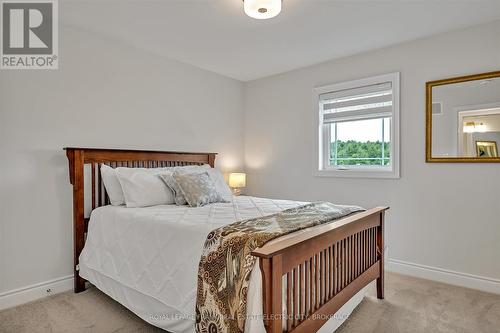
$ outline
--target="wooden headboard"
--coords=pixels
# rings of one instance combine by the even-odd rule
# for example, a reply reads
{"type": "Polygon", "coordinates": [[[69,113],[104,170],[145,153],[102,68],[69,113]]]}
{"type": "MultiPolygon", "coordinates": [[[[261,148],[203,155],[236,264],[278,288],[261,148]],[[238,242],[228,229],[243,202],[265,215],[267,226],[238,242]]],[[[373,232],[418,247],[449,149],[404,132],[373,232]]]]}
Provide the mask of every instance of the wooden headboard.
{"type": "Polygon", "coordinates": [[[110,149],[83,148],[68,147],[64,148],[69,162],[69,168],[70,182],[73,186],[73,207],[74,241],[74,288],[76,293],[85,290],[85,280],[78,276],[78,258],[83,248],[88,225],[88,219],[85,219],[85,166],[90,166],[92,209],[109,204],[109,199],[101,179],[100,167],[103,163],[114,168],[118,167],[149,168],[208,164],[213,168],[215,163],[216,153],[175,152],[165,151],[132,150],[110,149]]]}

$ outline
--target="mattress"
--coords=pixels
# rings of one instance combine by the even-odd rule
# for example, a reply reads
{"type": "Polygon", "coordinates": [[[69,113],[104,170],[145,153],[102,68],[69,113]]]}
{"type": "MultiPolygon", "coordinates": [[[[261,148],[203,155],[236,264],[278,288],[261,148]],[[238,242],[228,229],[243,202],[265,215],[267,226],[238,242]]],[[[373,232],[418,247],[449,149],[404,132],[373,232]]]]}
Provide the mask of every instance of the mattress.
{"type": "MultiPolygon", "coordinates": [[[[173,333],[194,333],[198,265],[207,234],[214,229],[241,220],[268,215],[290,208],[305,204],[305,202],[259,198],[246,196],[237,196],[229,203],[220,203],[194,208],[186,206],[167,205],[142,208],[130,208],[111,206],[99,207],[92,212],[85,246],[79,258],[79,274],[101,290],[149,323],[173,333]]],[[[262,279],[257,262],[252,272],[248,294],[248,319],[246,323],[245,332],[265,333],[262,317],[262,279]]],[[[333,332],[347,317],[364,296],[364,291],[361,291],[342,308],[320,331],[333,332]]]]}

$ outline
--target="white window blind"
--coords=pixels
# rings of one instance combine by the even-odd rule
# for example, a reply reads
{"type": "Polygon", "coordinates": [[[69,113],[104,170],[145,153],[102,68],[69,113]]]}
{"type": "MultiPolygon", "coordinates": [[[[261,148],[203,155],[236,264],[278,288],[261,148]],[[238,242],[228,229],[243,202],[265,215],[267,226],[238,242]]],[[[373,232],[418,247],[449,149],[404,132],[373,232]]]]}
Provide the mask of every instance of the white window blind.
{"type": "Polygon", "coordinates": [[[399,72],[346,82],[342,82],[315,88],[315,95],[319,106],[317,129],[317,156],[316,162],[318,176],[349,177],[399,178],[399,72]]]}
{"type": "Polygon", "coordinates": [[[323,124],[352,120],[371,119],[392,116],[393,92],[391,81],[383,83],[320,94],[320,108],[323,124]]]}

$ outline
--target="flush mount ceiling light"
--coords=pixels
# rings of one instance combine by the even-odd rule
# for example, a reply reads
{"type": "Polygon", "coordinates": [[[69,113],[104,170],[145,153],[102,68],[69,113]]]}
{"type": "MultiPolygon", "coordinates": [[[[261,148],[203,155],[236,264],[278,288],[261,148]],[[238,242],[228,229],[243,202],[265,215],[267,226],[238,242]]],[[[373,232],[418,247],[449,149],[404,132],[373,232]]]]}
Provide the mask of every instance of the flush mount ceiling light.
{"type": "Polygon", "coordinates": [[[258,19],[267,19],[272,18],[278,15],[281,11],[282,4],[282,0],[243,0],[244,4],[244,10],[247,15],[253,18],[258,19]]]}

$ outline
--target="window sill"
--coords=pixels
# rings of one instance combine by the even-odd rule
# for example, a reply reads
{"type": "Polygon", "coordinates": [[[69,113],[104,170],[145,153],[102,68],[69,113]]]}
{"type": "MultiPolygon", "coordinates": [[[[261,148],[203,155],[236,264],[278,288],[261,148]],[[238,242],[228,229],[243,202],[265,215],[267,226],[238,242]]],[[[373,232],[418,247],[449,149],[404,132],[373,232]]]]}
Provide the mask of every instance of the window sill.
{"type": "Polygon", "coordinates": [[[349,178],[371,178],[394,179],[399,179],[400,177],[399,172],[394,170],[370,170],[364,169],[360,170],[352,169],[343,170],[339,169],[320,169],[314,171],[314,176],[319,177],[326,177],[349,178]]]}

